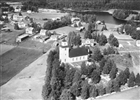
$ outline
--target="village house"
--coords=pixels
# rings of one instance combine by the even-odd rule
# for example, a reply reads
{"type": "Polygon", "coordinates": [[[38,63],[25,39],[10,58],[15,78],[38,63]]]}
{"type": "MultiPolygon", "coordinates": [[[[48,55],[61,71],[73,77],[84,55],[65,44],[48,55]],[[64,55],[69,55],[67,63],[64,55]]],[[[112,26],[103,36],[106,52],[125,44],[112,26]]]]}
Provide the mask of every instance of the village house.
{"type": "Polygon", "coordinates": [[[21,16],[14,14],[12,19],[15,21],[22,21],[24,18],[25,17],[21,16]]]}
{"type": "Polygon", "coordinates": [[[25,28],[26,26],[27,25],[23,22],[18,22],[18,27],[21,28],[25,28]]]}
{"type": "Polygon", "coordinates": [[[70,63],[84,61],[88,60],[88,53],[89,51],[87,47],[85,46],[83,46],[75,48],[69,48],[68,43],[67,44],[66,40],[64,40],[60,43],[59,48],[59,57],[61,58],[59,58],[61,62],[66,63],[70,63]]]}
{"type": "Polygon", "coordinates": [[[71,21],[72,25],[70,26],[74,27],[78,27],[82,26],[81,21],[81,19],[77,17],[73,17],[72,19],[71,17],[71,21]]]}
{"type": "Polygon", "coordinates": [[[45,36],[47,32],[47,30],[43,29],[41,29],[39,34],[45,36]]]}
{"type": "Polygon", "coordinates": [[[92,46],[92,48],[95,44],[95,43],[94,39],[82,39],[82,43],[81,46],[92,46]]]}
{"type": "Polygon", "coordinates": [[[30,34],[28,35],[33,35],[34,34],[33,29],[33,27],[28,27],[27,29],[26,27],[25,33],[30,34]]]}
{"type": "Polygon", "coordinates": [[[18,13],[21,12],[21,8],[16,8],[15,7],[14,12],[18,13]]]}

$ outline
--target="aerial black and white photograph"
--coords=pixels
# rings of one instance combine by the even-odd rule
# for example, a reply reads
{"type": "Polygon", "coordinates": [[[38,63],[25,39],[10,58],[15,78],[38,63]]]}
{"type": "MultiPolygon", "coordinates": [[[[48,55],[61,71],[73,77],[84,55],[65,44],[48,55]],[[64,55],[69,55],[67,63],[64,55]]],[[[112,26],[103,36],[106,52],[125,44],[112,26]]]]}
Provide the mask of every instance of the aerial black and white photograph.
{"type": "Polygon", "coordinates": [[[0,100],[140,100],[140,0],[0,0],[0,100]]]}

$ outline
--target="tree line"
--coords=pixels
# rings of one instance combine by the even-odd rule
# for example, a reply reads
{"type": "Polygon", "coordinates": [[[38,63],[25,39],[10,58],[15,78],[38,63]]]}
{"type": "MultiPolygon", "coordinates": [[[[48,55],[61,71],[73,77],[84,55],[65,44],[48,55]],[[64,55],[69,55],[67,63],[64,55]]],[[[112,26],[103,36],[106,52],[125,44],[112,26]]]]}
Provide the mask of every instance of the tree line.
{"type": "MultiPolygon", "coordinates": [[[[95,9],[93,10],[97,9],[99,10],[106,9],[125,9],[136,10],[140,10],[140,1],[138,0],[122,0],[124,1],[120,0],[56,0],[58,1],[54,0],[28,0],[26,1],[27,3],[26,5],[30,5],[28,3],[30,2],[32,2],[33,5],[36,5],[36,3],[38,7],[43,7],[56,9],[71,8],[77,10],[82,10],[95,9]]],[[[25,2],[23,3],[24,5],[25,3],[25,2]]]]}
{"type": "Polygon", "coordinates": [[[119,33],[124,34],[125,32],[126,35],[130,35],[133,39],[140,40],[140,30],[136,29],[140,27],[140,24],[135,23],[133,20],[130,20],[120,28],[120,30],[117,29],[117,30],[119,33]]]}
{"type": "Polygon", "coordinates": [[[48,20],[48,21],[44,23],[43,28],[47,30],[50,30],[55,29],[61,27],[66,26],[71,24],[71,20],[69,16],[64,16],[63,18],[62,16],[60,20],[53,20],[55,21],[51,20],[48,20]]]}

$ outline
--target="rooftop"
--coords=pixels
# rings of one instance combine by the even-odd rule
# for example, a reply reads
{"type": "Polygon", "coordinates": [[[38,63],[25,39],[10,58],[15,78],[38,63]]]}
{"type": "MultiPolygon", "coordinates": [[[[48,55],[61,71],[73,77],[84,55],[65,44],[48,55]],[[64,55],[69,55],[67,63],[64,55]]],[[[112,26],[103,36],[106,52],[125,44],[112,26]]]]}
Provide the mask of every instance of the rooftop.
{"type": "Polygon", "coordinates": [[[81,56],[88,55],[88,47],[87,49],[84,45],[83,47],[79,47],[71,49],[70,49],[69,53],[69,57],[76,57],[81,56]]]}

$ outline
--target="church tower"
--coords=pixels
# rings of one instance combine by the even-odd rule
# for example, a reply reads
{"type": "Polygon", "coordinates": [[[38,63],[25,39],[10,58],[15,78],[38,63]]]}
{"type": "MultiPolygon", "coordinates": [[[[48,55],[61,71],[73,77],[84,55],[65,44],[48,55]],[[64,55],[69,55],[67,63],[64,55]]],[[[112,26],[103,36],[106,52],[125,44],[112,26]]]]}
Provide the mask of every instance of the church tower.
{"type": "Polygon", "coordinates": [[[69,48],[68,44],[66,40],[64,40],[60,43],[59,48],[59,60],[64,63],[68,62],[69,58],[69,48]]]}

